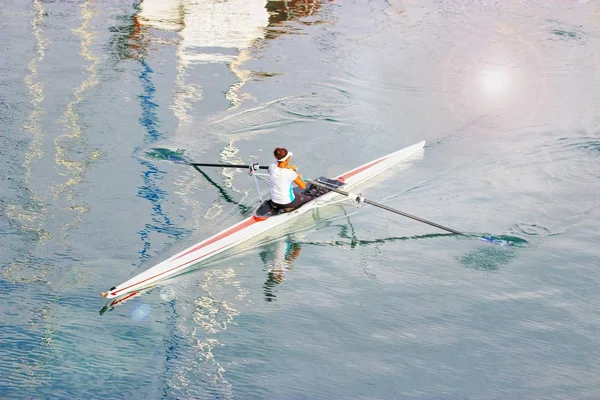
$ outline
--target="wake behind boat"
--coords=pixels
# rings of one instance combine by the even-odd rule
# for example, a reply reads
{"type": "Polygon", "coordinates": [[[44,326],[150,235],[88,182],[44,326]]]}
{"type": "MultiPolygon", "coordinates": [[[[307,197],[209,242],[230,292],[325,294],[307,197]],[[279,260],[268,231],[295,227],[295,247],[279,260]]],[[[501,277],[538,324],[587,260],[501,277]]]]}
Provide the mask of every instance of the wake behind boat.
{"type": "MultiPolygon", "coordinates": [[[[101,293],[101,297],[112,298],[126,295],[155,285],[160,281],[183,273],[193,266],[213,258],[252,239],[264,234],[272,229],[288,222],[298,216],[319,207],[330,204],[341,195],[401,214],[460,235],[460,232],[409,215],[368,200],[347,191],[385,171],[393,166],[422,151],[425,141],[413,145],[377,159],[344,173],[333,179],[322,177],[315,180],[306,180],[312,184],[306,190],[310,193],[312,200],[295,209],[288,211],[273,207],[272,203],[268,200],[264,201],[254,212],[252,216],[188,248],[121,284],[112,288],[108,291],[101,293]]],[[[253,166],[229,166],[231,167],[249,167],[254,170],[253,166]]],[[[212,164],[212,166],[228,166],[224,165],[212,164]]],[[[194,166],[199,164],[189,163],[194,166]]]]}

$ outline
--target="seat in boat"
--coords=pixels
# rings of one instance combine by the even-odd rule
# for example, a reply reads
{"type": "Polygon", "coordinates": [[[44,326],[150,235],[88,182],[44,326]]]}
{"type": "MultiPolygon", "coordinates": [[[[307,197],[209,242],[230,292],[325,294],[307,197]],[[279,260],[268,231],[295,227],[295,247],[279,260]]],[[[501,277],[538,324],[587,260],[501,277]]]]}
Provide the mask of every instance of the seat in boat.
{"type": "MultiPolygon", "coordinates": [[[[256,216],[262,218],[266,218],[295,210],[297,208],[290,208],[290,209],[278,207],[270,200],[266,200],[258,207],[254,214],[256,216]]],[[[330,190],[309,183],[304,191],[298,187],[294,187],[293,191],[296,196],[302,194],[309,196],[312,198],[309,202],[329,192],[330,190]]],[[[319,177],[317,181],[336,188],[342,187],[343,182],[333,179],[323,177],[319,177]]],[[[304,203],[301,207],[308,203],[304,203]]]]}

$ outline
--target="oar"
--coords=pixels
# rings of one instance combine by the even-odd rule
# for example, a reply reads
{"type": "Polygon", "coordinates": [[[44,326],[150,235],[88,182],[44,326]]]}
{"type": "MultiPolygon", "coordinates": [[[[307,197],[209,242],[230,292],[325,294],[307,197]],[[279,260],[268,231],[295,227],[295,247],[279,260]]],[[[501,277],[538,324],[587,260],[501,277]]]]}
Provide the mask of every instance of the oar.
{"type": "MultiPolygon", "coordinates": [[[[190,162],[180,158],[168,157],[169,160],[174,162],[174,163],[187,165],[191,166],[198,172],[211,184],[218,190],[222,198],[227,202],[237,205],[244,214],[251,210],[252,207],[243,205],[236,201],[226,192],[224,188],[219,185],[214,181],[203,171],[199,168],[200,166],[221,167],[226,167],[241,168],[250,169],[250,165],[243,165],[221,164],[198,163],[190,162]]],[[[252,166],[254,170],[259,169],[268,169],[268,166],[260,166],[257,164],[253,164],[252,166]]]]}
{"type": "Polygon", "coordinates": [[[430,221],[424,219],[401,211],[387,206],[362,197],[361,195],[358,195],[344,191],[326,184],[309,179],[305,179],[305,181],[317,186],[325,188],[342,195],[349,197],[355,197],[357,201],[363,202],[370,205],[404,216],[412,219],[441,229],[458,235],[467,236],[466,234],[430,221]]]}
{"type": "Polygon", "coordinates": [[[170,159],[176,163],[184,164],[196,167],[215,167],[230,168],[249,169],[252,167],[254,170],[259,169],[268,169],[268,166],[263,166],[256,164],[241,165],[239,164],[225,164],[203,163],[188,162],[184,161],[175,159],[170,159]]]}
{"type": "Polygon", "coordinates": [[[241,204],[233,199],[229,193],[222,187],[214,181],[201,169],[197,165],[192,167],[203,176],[209,183],[215,187],[220,194],[222,199],[229,203],[237,205],[243,214],[249,212],[253,207],[241,204]]]}

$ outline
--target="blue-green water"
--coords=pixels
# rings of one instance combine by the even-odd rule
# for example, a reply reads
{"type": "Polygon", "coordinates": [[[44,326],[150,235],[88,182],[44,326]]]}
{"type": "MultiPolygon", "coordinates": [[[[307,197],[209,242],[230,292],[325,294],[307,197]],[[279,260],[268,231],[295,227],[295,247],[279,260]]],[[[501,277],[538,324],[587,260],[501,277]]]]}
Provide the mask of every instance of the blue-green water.
{"type": "Polygon", "coordinates": [[[164,0],[33,2],[11,1],[0,6],[0,136],[2,155],[0,174],[0,398],[271,398],[348,399],[445,398],[494,399],[519,398],[593,399],[600,397],[599,283],[600,243],[600,7],[593,1],[508,2],[214,1],[164,0]],[[333,207],[298,222],[292,235],[196,270],[108,310],[98,294],[192,244],[242,219],[258,201],[253,182],[244,172],[207,170],[205,177],[188,167],[162,160],[170,152],[206,162],[270,162],[273,147],[289,147],[304,176],[331,176],[423,139],[428,143],[423,156],[386,174],[364,192],[369,198],[474,235],[488,234],[517,242],[511,247],[446,234],[428,226],[369,207],[333,207]]]}

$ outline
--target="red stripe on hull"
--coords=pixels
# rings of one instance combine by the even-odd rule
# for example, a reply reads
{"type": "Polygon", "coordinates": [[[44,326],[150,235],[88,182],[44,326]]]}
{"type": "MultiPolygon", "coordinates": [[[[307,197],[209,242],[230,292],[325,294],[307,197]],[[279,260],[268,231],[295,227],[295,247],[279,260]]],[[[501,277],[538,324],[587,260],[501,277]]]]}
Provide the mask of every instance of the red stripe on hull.
{"type": "Polygon", "coordinates": [[[120,303],[132,298],[133,297],[134,297],[141,293],[139,292],[132,292],[132,293],[122,298],[115,300],[112,302],[111,302],[110,306],[115,306],[119,304],[120,303]]]}
{"type": "Polygon", "coordinates": [[[204,243],[201,243],[197,246],[191,249],[185,253],[180,255],[173,260],[175,260],[185,256],[198,250],[209,245],[230,235],[255,223],[256,222],[261,221],[256,217],[250,218],[241,225],[235,226],[210,240],[204,243]]]}
{"type": "Polygon", "coordinates": [[[387,156],[386,158],[379,160],[373,162],[355,170],[343,175],[336,178],[337,179],[343,182],[347,179],[381,162],[387,160],[387,156]]]}

